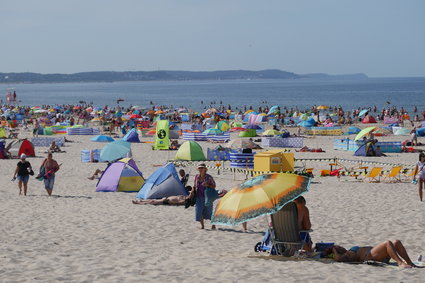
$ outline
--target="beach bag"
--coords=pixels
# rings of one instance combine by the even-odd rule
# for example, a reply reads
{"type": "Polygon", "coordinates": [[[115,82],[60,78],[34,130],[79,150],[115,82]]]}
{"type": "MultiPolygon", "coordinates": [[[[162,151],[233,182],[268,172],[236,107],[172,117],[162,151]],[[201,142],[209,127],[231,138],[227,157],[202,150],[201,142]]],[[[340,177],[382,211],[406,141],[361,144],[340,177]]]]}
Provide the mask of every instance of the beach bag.
{"type": "Polygon", "coordinates": [[[205,206],[212,206],[214,201],[218,199],[219,197],[218,191],[212,188],[207,187],[204,191],[205,202],[205,206]]]}
{"type": "Polygon", "coordinates": [[[42,181],[44,179],[45,171],[44,165],[43,167],[41,167],[39,174],[35,177],[37,180],[42,181]]]}

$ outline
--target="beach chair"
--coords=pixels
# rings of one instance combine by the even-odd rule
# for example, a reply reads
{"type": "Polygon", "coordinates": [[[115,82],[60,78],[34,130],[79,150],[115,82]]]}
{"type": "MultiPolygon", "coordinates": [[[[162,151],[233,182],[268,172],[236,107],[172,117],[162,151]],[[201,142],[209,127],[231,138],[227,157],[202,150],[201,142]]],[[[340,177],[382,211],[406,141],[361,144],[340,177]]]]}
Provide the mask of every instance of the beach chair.
{"type": "Polygon", "coordinates": [[[396,166],[392,168],[388,174],[384,175],[383,176],[383,181],[394,182],[401,182],[400,174],[402,169],[402,167],[401,166],[396,166]]]}
{"type": "Polygon", "coordinates": [[[311,232],[309,231],[300,231],[298,224],[298,214],[296,205],[293,201],[284,206],[281,210],[276,213],[271,215],[272,225],[273,229],[272,238],[272,250],[271,254],[275,253],[275,254],[287,256],[293,256],[298,250],[302,248],[305,243],[300,239],[300,232],[311,232]]]}
{"type": "Polygon", "coordinates": [[[364,181],[375,182],[380,182],[380,178],[381,172],[383,168],[381,167],[375,167],[365,176],[364,181]]]}

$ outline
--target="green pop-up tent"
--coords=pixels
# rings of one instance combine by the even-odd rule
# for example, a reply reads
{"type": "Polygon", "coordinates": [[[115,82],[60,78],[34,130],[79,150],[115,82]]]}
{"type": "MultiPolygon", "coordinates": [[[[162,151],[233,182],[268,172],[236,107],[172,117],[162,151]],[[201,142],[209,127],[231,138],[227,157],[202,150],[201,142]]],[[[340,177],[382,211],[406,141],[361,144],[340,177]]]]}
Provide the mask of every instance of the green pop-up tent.
{"type": "Polygon", "coordinates": [[[202,161],[206,160],[205,156],[203,152],[202,148],[197,142],[193,141],[187,141],[181,145],[175,156],[175,160],[185,160],[198,161],[202,161]]]}

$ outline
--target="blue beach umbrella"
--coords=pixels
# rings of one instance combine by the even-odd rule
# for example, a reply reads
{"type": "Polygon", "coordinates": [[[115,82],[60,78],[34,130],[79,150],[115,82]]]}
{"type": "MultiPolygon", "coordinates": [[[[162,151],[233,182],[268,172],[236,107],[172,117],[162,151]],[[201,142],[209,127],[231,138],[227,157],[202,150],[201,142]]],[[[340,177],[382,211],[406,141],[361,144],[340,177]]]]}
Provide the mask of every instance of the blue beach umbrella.
{"type": "Polygon", "coordinates": [[[112,142],[115,140],[112,137],[103,135],[99,135],[97,136],[92,138],[91,141],[98,142],[112,142]]]}
{"type": "Polygon", "coordinates": [[[128,142],[124,142],[126,141],[118,140],[120,141],[115,141],[108,144],[103,148],[102,149],[100,153],[100,159],[106,161],[112,161],[120,159],[124,157],[129,153],[131,149],[131,144],[128,142]]]}
{"type": "Polygon", "coordinates": [[[359,113],[358,117],[359,115],[359,117],[364,115],[369,112],[369,109],[364,109],[359,113]]]}
{"type": "Polygon", "coordinates": [[[278,110],[279,106],[277,105],[275,105],[271,107],[268,112],[267,115],[270,115],[275,113],[279,111],[279,108],[278,110]]]}

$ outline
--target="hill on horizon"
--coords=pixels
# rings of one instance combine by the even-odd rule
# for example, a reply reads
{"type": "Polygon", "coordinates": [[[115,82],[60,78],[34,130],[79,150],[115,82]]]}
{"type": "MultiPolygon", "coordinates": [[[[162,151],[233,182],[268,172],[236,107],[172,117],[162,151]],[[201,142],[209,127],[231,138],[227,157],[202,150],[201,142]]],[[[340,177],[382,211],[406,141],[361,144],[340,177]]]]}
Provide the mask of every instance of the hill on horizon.
{"type": "Polygon", "coordinates": [[[131,81],[173,81],[196,80],[226,80],[249,79],[292,79],[315,78],[364,79],[369,77],[362,73],[343,75],[332,75],[320,73],[310,74],[300,74],[274,69],[267,70],[254,71],[246,70],[233,70],[211,71],[169,71],[165,70],[153,71],[122,71],[124,72],[106,71],[82,72],[70,74],[62,74],[58,73],[50,74],[45,74],[28,72],[16,73],[0,73],[0,83],[54,83],[77,82],[108,82],[131,81]]]}

